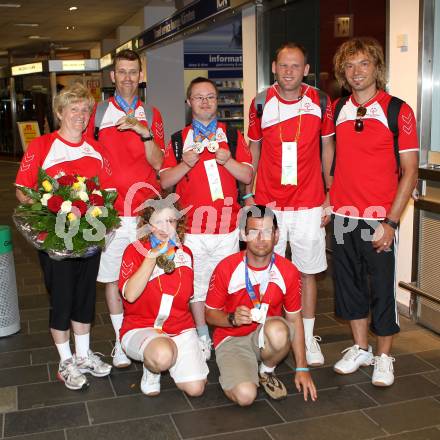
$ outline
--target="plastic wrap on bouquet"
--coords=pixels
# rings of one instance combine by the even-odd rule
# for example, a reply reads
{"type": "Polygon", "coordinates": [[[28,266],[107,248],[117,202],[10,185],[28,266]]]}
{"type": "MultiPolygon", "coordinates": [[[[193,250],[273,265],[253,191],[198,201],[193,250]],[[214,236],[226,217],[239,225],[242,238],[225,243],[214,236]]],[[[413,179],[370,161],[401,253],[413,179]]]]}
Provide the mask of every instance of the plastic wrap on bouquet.
{"type": "Polygon", "coordinates": [[[48,249],[44,246],[45,233],[43,232],[37,231],[31,227],[26,217],[19,212],[15,211],[12,217],[16,228],[29,243],[38,250],[46,252],[49,256],[51,258],[55,260],[61,260],[69,258],[88,258],[100,252],[103,246],[95,244],[91,245],[80,251],[75,251],[66,249],[62,250],[48,249]]]}

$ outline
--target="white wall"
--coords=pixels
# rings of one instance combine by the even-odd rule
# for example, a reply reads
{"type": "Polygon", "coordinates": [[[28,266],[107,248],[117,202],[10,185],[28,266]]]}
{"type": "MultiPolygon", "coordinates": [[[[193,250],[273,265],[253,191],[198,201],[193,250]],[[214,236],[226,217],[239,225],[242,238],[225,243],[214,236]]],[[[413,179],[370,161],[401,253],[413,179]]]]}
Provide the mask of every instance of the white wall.
{"type": "MultiPolygon", "coordinates": [[[[389,0],[389,20],[390,24],[389,31],[389,92],[393,95],[397,96],[406,101],[416,113],[417,109],[418,79],[418,42],[419,20],[419,0],[389,0]],[[408,35],[408,50],[404,51],[397,47],[397,36],[402,34],[408,35]]],[[[411,200],[401,220],[397,274],[397,281],[411,282],[412,249],[413,241],[413,223],[414,207],[411,200]]],[[[397,298],[404,311],[409,307],[410,295],[408,291],[399,288],[397,298]]]]}

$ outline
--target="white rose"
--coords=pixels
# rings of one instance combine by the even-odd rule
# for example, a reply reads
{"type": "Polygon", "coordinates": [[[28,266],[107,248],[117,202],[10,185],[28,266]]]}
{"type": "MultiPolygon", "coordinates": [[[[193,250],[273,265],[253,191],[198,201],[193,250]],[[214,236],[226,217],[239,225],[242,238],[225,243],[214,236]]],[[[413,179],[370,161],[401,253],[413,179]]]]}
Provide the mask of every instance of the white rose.
{"type": "Polygon", "coordinates": [[[64,201],[61,205],[61,211],[65,213],[69,213],[71,210],[72,206],[72,202],[70,201],[64,201]]]}
{"type": "Polygon", "coordinates": [[[92,191],[92,194],[96,194],[97,195],[102,196],[102,195],[101,191],[95,189],[95,190],[92,191]]]}
{"type": "Polygon", "coordinates": [[[41,203],[43,206],[47,206],[48,199],[49,200],[52,196],[53,195],[49,193],[45,193],[42,197],[41,199],[41,203]]]}
{"type": "Polygon", "coordinates": [[[84,191],[80,191],[78,194],[78,196],[82,201],[86,202],[90,199],[89,198],[88,194],[84,191]]]}

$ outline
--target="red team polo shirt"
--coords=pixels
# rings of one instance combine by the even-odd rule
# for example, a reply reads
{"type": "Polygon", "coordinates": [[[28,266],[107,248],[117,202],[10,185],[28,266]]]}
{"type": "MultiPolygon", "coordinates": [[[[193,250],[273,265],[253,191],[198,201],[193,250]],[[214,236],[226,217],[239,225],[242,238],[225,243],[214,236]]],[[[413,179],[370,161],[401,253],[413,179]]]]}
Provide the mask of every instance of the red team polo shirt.
{"type": "MultiPolygon", "coordinates": [[[[119,131],[115,125],[120,118],[126,115],[111,96],[109,100],[109,105],[102,120],[99,132],[99,142],[103,145],[105,153],[112,164],[116,186],[119,196],[115,204],[115,208],[121,216],[137,216],[136,208],[148,199],[156,197],[160,192],[155,170],[151,166],[146,159],[144,143],[138,134],[131,130],[119,131]],[[134,192],[134,197],[127,213],[124,214],[124,202],[130,187],[134,192]],[[135,183],[149,184],[142,187],[136,191],[132,188],[135,183]]],[[[153,107],[153,117],[151,130],[156,144],[164,150],[164,135],[162,117],[158,110],[153,107]]],[[[147,126],[144,108],[139,100],[134,115],[143,125],[147,126]]],[[[87,131],[90,137],[93,137],[95,118],[95,112],[90,119],[87,131]]]]}
{"type": "MultiPolygon", "coordinates": [[[[243,305],[252,309],[252,302],[247,292],[245,282],[245,251],[229,256],[220,262],[212,275],[206,301],[206,307],[221,310],[227,313],[233,313],[239,305],[243,305]]],[[[301,310],[301,299],[300,274],[295,266],[287,259],[275,253],[275,260],[271,270],[269,283],[262,301],[269,304],[267,316],[283,316],[283,307],[286,312],[294,313],[301,310]]],[[[252,324],[235,327],[216,327],[213,335],[214,347],[218,346],[225,338],[232,337],[246,336],[255,330],[259,324],[254,322],[252,324]]],[[[249,267],[249,277],[258,298],[259,294],[259,286],[265,271],[269,268],[257,268],[249,267]]]]}
{"type": "Polygon", "coordinates": [[[255,106],[255,98],[251,104],[249,114],[249,125],[248,134],[249,140],[257,142],[262,140],[261,151],[256,178],[255,203],[265,205],[276,201],[276,209],[283,210],[319,207],[325,200],[321,170],[320,147],[320,136],[325,137],[334,135],[334,128],[331,104],[328,98],[326,114],[322,116],[318,91],[313,87],[302,83],[301,90],[301,98],[293,101],[287,101],[279,96],[276,84],[268,89],[262,117],[258,118],[255,106]],[[298,130],[297,161],[298,185],[281,185],[282,165],[282,141],[295,141],[298,130]],[[301,124],[299,130],[299,122],[301,118],[301,124]]]}
{"type": "MultiPolygon", "coordinates": [[[[354,127],[358,105],[352,95],[343,106],[336,122],[337,148],[334,180],[330,191],[331,201],[334,213],[348,217],[369,219],[386,217],[387,213],[391,206],[396,194],[398,183],[397,165],[394,152],[393,141],[393,134],[388,127],[387,111],[391,96],[384,91],[380,91],[374,100],[367,107],[367,114],[363,117],[364,129],[360,132],[356,132],[354,127]]],[[[419,151],[416,128],[416,122],[412,109],[405,102],[401,108],[398,118],[398,127],[399,131],[398,142],[400,154],[412,151],[419,151]]]]}
{"type": "MultiPolygon", "coordinates": [[[[176,192],[180,197],[179,202],[182,209],[190,208],[186,215],[187,219],[187,233],[225,234],[231,232],[237,228],[237,214],[240,210],[240,206],[237,201],[237,184],[235,179],[224,166],[218,165],[222,188],[225,199],[219,199],[212,201],[208,180],[204,164],[205,161],[215,158],[215,153],[210,153],[206,147],[200,155],[200,159],[192,169],[177,183],[176,192]]],[[[252,159],[251,154],[240,132],[238,132],[236,155],[235,159],[239,162],[252,166],[252,159]]],[[[161,171],[174,167],[178,164],[170,141],[165,152],[165,156],[161,171]]],[[[191,149],[194,143],[193,138],[193,131],[190,125],[182,130],[183,152],[191,149]]],[[[220,148],[229,149],[226,136],[226,125],[219,122],[217,130],[217,138],[220,148]]]]}
{"type": "Polygon", "coordinates": [[[35,139],[30,143],[21,163],[16,179],[16,185],[30,188],[37,189],[38,177],[38,171],[40,167],[44,169],[49,176],[54,177],[63,174],[77,174],[89,178],[98,176],[102,188],[115,188],[112,179],[112,170],[108,161],[102,154],[102,148],[95,140],[83,137],[80,143],[71,143],[61,137],[57,132],[46,134],[35,139]]]}
{"type": "MultiPolygon", "coordinates": [[[[177,268],[170,274],[166,274],[156,265],[144,290],[137,300],[131,304],[123,298],[124,318],[120,333],[121,339],[127,331],[139,328],[153,328],[160,306],[162,293],[175,295],[170,314],[163,326],[163,331],[170,335],[176,335],[195,326],[189,307],[189,301],[193,294],[193,276],[191,251],[187,247],[183,246],[176,251],[174,262],[177,268]],[[160,276],[160,286],[158,280],[160,276]]],[[[123,256],[119,279],[119,290],[123,293],[126,282],[139,268],[145,257],[136,249],[135,244],[148,251],[151,247],[149,242],[138,242],[129,245],[126,249],[123,256]]]]}

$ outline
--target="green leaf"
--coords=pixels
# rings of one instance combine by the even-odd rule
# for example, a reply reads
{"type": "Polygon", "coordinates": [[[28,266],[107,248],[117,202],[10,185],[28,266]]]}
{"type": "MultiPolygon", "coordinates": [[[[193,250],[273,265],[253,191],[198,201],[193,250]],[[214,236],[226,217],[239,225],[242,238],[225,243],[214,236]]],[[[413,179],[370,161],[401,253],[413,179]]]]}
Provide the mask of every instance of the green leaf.
{"type": "Polygon", "coordinates": [[[42,204],[40,203],[35,203],[31,205],[31,210],[34,211],[41,211],[42,209],[42,204]]]}

